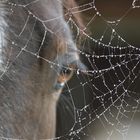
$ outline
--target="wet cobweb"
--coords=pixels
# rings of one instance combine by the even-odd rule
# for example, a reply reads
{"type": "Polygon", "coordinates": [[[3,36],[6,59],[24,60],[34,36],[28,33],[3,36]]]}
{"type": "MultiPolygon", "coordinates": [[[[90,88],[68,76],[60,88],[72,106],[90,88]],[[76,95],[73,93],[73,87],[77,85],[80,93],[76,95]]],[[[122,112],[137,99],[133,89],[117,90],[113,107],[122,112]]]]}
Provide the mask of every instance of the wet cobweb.
{"type": "MultiPolygon", "coordinates": [[[[90,140],[138,140],[140,136],[140,121],[139,117],[140,107],[140,90],[139,86],[140,80],[139,81],[140,71],[139,72],[140,64],[140,49],[139,47],[140,43],[139,39],[140,33],[140,0],[134,0],[115,1],[107,0],[108,1],[101,0],[77,0],[78,6],[67,9],[64,4],[66,20],[73,32],[73,38],[78,47],[79,45],[78,51],[83,61],[88,68],[86,72],[79,69],[74,70],[74,77],[66,84],[65,88],[58,104],[58,111],[57,136],[53,139],[72,140],[79,140],[77,139],[90,140]],[[85,27],[83,28],[79,27],[72,14],[81,14],[85,27]]],[[[23,33],[30,19],[33,18],[34,25],[36,21],[38,21],[43,24],[46,22],[60,19],[50,19],[47,21],[42,21],[28,10],[28,16],[19,36],[23,33]]],[[[12,14],[12,8],[27,8],[25,7],[31,3],[21,4],[15,3],[11,1],[7,1],[7,4],[11,5],[11,16],[12,14]]],[[[17,56],[17,60],[20,54],[25,52],[40,58],[37,54],[26,49],[26,45],[17,56]]],[[[46,59],[41,58],[52,66],[55,65],[60,66],[46,59]]],[[[1,77],[7,72],[10,65],[9,62],[4,72],[1,77]]],[[[44,31],[52,33],[51,31],[44,26],[44,31]]],[[[13,39],[11,43],[16,46],[13,39]]],[[[35,0],[34,2],[40,1],[39,0],[35,0]]]]}

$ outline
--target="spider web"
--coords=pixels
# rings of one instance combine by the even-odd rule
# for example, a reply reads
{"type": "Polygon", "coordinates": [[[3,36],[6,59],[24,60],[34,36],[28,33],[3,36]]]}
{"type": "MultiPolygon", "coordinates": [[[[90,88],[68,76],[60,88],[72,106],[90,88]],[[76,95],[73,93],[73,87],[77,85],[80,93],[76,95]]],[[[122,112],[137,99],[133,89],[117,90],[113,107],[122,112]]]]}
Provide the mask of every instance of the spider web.
{"type": "MultiPolygon", "coordinates": [[[[113,140],[138,139],[139,136],[131,138],[130,134],[134,124],[138,123],[135,118],[139,112],[140,98],[138,88],[139,80],[140,54],[140,50],[138,45],[133,45],[126,39],[125,35],[121,35],[118,29],[120,25],[124,22],[126,17],[134,10],[139,10],[140,6],[140,0],[134,0],[129,3],[131,3],[122,15],[115,19],[107,18],[104,15],[104,13],[98,4],[98,1],[94,0],[92,1],[87,1],[79,4],[79,6],[70,8],[66,10],[65,16],[68,17],[67,22],[72,30],[74,30],[74,41],[78,44],[81,32],[82,33],[82,37],[80,45],[82,49],[78,50],[81,56],[89,68],[86,72],[86,74],[79,69],[75,70],[75,77],[76,85],[71,84],[73,81],[66,84],[63,95],[65,93],[72,105],[73,118],[73,122],[70,128],[62,135],[58,136],[53,139],[68,139],[75,140],[79,139],[92,140],[113,140]],[[77,14],[79,13],[86,15],[82,18],[86,20],[86,25],[84,29],[80,28],[71,14],[77,14]],[[101,31],[93,29],[100,20],[101,24],[101,31]],[[81,97],[81,105],[77,105],[81,97]],[[80,97],[77,99],[78,95],[80,97]]],[[[32,13],[28,9],[28,16],[24,25],[20,33],[15,36],[20,36],[24,31],[29,21],[30,17],[34,17],[34,26],[37,21],[41,22],[44,26],[45,33],[42,39],[42,45],[47,32],[54,33],[45,26],[45,22],[51,22],[55,20],[57,21],[60,17],[43,21],[37,17],[32,13]]],[[[27,48],[28,40],[25,46],[21,48],[21,51],[16,55],[15,61],[20,55],[20,54],[25,52],[42,59],[48,63],[53,67],[55,65],[59,67],[59,64],[57,64],[39,56],[39,54],[29,51],[27,48]]],[[[18,7],[25,8],[30,4],[38,2],[40,0],[35,0],[31,2],[24,4],[18,4],[11,1],[7,1],[7,4],[11,5],[11,15],[12,13],[12,8],[18,7]]],[[[5,68],[0,76],[0,80],[8,70],[12,64],[7,59],[7,64],[5,68]]],[[[14,47],[18,45],[13,41],[15,40],[10,40],[14,47]]],[[[140,127],[139,127],[133,131],[137,131],[140,127]]],[[[9,139],[7,138],[0,138],[3,139],[9,139]]],[[[68,110],[65,107],[64,110],[68,110]]]]}

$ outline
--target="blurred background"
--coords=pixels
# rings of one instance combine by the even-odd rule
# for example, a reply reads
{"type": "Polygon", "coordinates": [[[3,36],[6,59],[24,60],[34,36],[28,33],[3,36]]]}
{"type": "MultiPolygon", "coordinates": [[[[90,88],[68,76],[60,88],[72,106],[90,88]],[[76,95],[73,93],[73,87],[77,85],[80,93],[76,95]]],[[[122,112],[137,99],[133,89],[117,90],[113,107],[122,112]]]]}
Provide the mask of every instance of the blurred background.
{"type": "Polygon", "coordinates": [[[140,48],[140,1],[124,0],[76,0],[76,1],[80,7],[78,7],[85,27],[85,34],[81,37],[74,25],[70,23],[71,28],[74,29],[74,41],[80,46],[80,50],[85,54],[81,54],[81,58],[90,71],[98,71],[88,75],[81,73],[75,73],[73,78],[69,82],[65,88],[58,104],[57,115],[57,136],[61,136],[61,139],[69,139],[73,138],[75,140],[79,139],[84,140],[140,140],[140,107],[139,103],[140,95],[139,62],[140,50],[136,48],[140,48]],[[115,65],[115,69],[111,68],[115,65]],[[85,55],[86,53],[89,57],[85,55]],[[96,13],[99,12],[99,15],[96,13]]]}

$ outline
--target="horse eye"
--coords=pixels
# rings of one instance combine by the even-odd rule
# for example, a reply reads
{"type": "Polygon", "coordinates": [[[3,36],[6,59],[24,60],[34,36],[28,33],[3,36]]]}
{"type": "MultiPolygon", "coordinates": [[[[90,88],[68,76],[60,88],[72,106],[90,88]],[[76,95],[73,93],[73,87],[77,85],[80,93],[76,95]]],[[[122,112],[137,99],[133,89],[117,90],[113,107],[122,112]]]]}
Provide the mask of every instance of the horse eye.
{"type": "Polygon", "coordinates": [[[73,71],[72,72],[72,68],[62,68],[61,72],[60,70],[60,75],[67,76],[71,75],[73,71]]]}
{"type": "Polygon", "coordinates": [[[73,72],[72,68],[65,68],[63,67],[60,72],[56,83],[55,86],[56,91],[57,90],[62,89],[67,81],[72,77],[73,73],[73,72]]]}

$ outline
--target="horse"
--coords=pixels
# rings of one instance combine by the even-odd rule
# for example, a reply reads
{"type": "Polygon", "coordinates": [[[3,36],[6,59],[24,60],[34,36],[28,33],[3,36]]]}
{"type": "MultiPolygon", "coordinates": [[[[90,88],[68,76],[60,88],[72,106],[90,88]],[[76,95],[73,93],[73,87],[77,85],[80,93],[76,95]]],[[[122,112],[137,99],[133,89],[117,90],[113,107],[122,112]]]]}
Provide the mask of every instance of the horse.
{"type": "Polygon", "coordinates": [[[70,11],[71,7],[78,6],[74,0],[35,0],[6,0],[0,2],[0,72],[0,138],[25,139],[33,140],[46,139],[50,139],[55,137],[56,127],[56,106],[64,86],[73,75],[74,69],[85,70],[86,68],[80,59],[78,48],[73,40],[73,36],[64,14],[67,11],[66,17],[73,16],[79,27],[83,27],[82,21],[79,14],[73,15],[70,11]]]}

